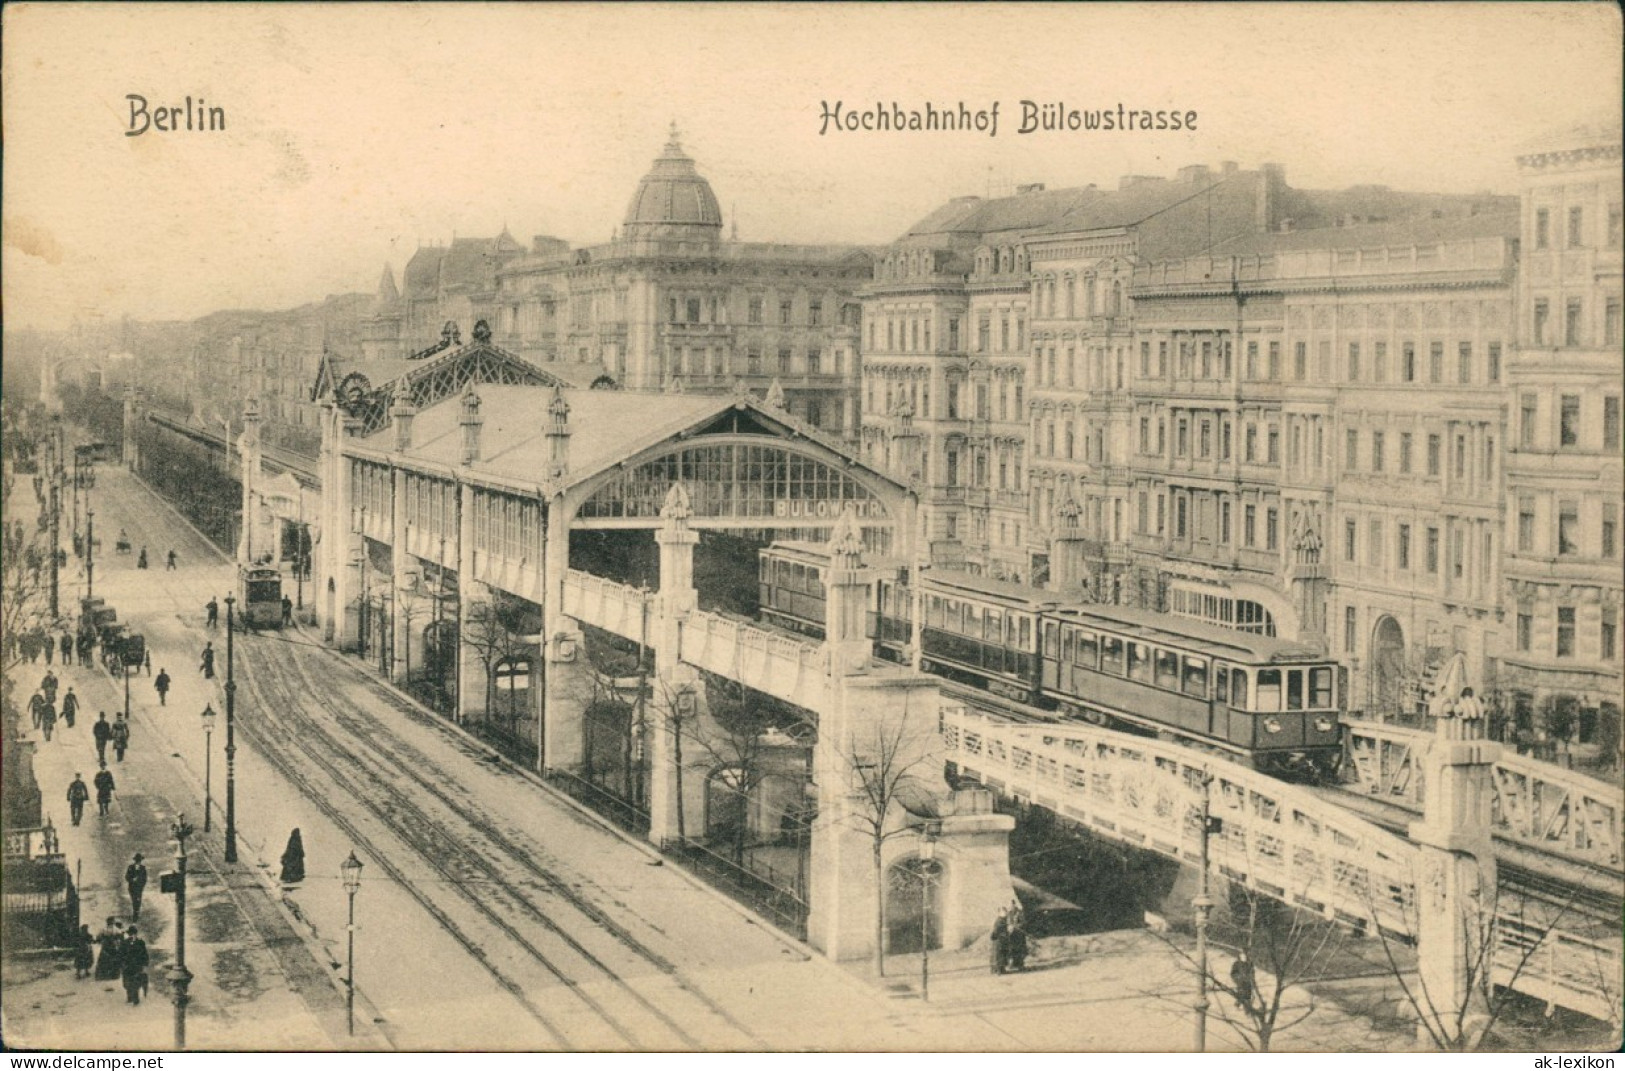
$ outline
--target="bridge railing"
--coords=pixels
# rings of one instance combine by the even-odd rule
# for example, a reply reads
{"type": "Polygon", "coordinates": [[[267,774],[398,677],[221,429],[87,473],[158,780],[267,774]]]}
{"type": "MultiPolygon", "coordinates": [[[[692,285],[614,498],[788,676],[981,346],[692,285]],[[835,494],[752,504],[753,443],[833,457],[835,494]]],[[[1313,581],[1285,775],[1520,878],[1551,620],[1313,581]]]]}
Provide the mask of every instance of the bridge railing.
{"type": "MultiPolygon", "coordinates": [[[[1618,786],[1504,748],[1493,772],[1495,835],[1571,860],[1623,872],[1620,812],[1624,794],[1618,786]]],[[[1351,790],[1420,812],[1426,797],[1425,775],[1426,759],[1434,737],[1430,733],[1392,725],[1351,720],[1346,726],[1344,770],[1351,790]]]]}
{"type": "Polygon", "coordinates": [[[566,571],[563,583],[563,611],[568,616],[629,639],[637,640],[645,638],[645,609],[652,594],[626,584],[574,569],[566,571]]]}
{"type": "Polygon", "coordinates": [[[950,706],[942,711],[942,731],[949,760],[987,783],[1120,840],[1192,863],[1200,859],[1203,834],[1200,818],[1205,779],[1211,817],[1219,820],[1209,835],[1210,866],[1219,873],[1279,898],[1352,923],[1369,922],[1394,933],[1410,934],[1414,927],[1416,847],[1335,805],[1248,768],[1179,746],[1080,725],[1016,725],[950,706]]]}
{"type": "Polygon", "coordinates": [[[1622,943],[1619,936],[1603,937],[1585,935],[1557,924],[1527,917],[1521,909],[1499,909],[1496,916],[1494,982],[1558,1006],[1569,1008],[1617,1026],[1621,1016],[1622,974],[1622,943]]]}
{"type": "Polygon", "coordinates": [[[682,661],[741,682],[759,691],[813,710],[823,710],[829,695],[828,663],[821,644],[798,640],[707,612],[691,613],[682,626],[679,656],[682,661]]]}

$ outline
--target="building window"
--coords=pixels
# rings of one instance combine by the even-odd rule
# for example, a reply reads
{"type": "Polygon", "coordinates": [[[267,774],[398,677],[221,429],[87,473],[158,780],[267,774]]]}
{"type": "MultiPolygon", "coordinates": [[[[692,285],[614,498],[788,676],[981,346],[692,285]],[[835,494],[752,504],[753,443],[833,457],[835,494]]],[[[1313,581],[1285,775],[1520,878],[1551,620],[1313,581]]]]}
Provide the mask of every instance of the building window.
{"type": "Polygon", "coordinates": [[[1254,547],[1256,543],[1256,506],[1247,504],[1244,508],[1243,542],[1245,547],[1254,547]]]}
{"type": "Polygon", "coordinates": [[[1567,300],[1565,307],[1564,336],[1564,346],[1581,346],[1582,322],[1582,301],[1576,297],[1567,300]]]}
{"type": "Polygon", "coordinates": [[[817,300],[809,302],[809,311],[808,320],[809,326],[821,326],[822,322],[822,302],[817,300]]]}
{"type": "Polygon", "coordinates": [[[1568,248],[1579,248],[1583,246],[1583,207],[1571,207],[1568,211],[1568,221],[1567,242],[1568,248]]]}
{"type": "Polygon", "coordinates": [[[1550,311],[1549,302],[1545,299],[1538,299],[1534,302],[1533,311],[1533,342],[1537,345],[1547,345],[1548,324],[1550,311]]]}
{"type": "Polygon", "coordinates": [[[807,354],[807,373],[810,375],[817,375],[821,374],[821,350],[814,348],[810,348],[807,354]]]}
{"type": "Polygon", "coordinates": [[[1562,501],[1559,506],[1557,550],[1559,556],[1571,556],[1579,554],[1579,522],[1578,503],[1574,501],[1562,501]]]}
{"type": "Polygon", "coordinates": [[[1464,480],[1466,476],[1465,468],[1466,454],[1466,439],[1464,435],[1457,434],[1454,441],[1454,477],[1458,480],[1464,480]]]}
{"type": "Polygon", "coordinates": [[[1159,492],[1156,497],[1156,534],[1161,535],[1166,531],[1166,496],[1159,492]]]}
{"type": "Polygon", "coordinates": [[[1182,458],[1188,456],[1188,421],[1184,418],[1180,418],[1176,423],[1175,450],[1175,456],[1182,458]]]}
{"type": "Polygon", "coordinates": [[[780,348],[778,352],[778,373],[787,375],[791,372],[792,364],[792,351],[788,348],[780,348]]]}
{"type": "Polygon", "coordinates": [[[1349,342],[1348,347],[1348,359],[1347,374],[1349,382],[1358,382],[1360,378],[1360,348],[1358,342],[1349,342]]]}
{"type": "Polygon", "coordinates": [[[1533,496],[1519,496],[1518,501],[1517,543],[1518,551],[1527,553],[1533,551],[1535,520],[1535,504],[1533,496]]]}
{"type": "Polygon", "coordinates": [[[1617,609],[1612,606],[1604,606],[1601,611],[1600,630],[1599,635],[1600,657],[1602,661],[1610,662],[1616,660],[1618,631],[1617,624],[1617,609]]]}
{"type": "Polygon", "coordinates": [[[1141,417],[1139,423],[1139,453],[1146,456],[1150,451],[1150,417],[1141,417]]]}
{"type": "Polygon", "coordinates": [[[1576,395],[1562,395],[1560,406],[1560,434],[1559,445],[1565,449],[1579,446],[1580,398],[1576,395]]]}
{"type": "Polygon", "coordinates": [[[1387,343],[1383,341],[1374,342],[1372,375],[1375,382],[1387,382],[1387,343]]]}
{"type": "Polygon", "coordinates": [[[1294,377],[1298,382],[1307,379],[1307,342],[1300,341],[1295,343],[1294,352],[1294,377]]]}
{"type": "Polygon", "coordinates": [[[779,321],[781,325],[788,325],[792,323],[793,309],[793,301],[789,299],[785,299],[780,301],[779,312],[779,321]]]}
{"type": "Polygon", "coordinates": [[[1329,383],[1333,381],[1332,366],[1332,349],[1330,340],[1323,340],[1318,344],[1317,351],[1318,362],[1317,373],[1317,381],[1323,383],[1329,383]]]}
{"type": "MultiPolygon", "coordinates": [[[[763,316],[763,299],[759,297],[753,297],[749,299],[747,317],[749,324],[761,324],[763,316]]],[[[873,335],[871,330],[871,346],[873,343],[873,335]]]]}
{"type": "Polygon", "coordinates": [[[1174,534],[1175,538],[1182,539],[1186,538],[1187,530],[1187,517],[1188,501],[1184,493],[1176,493],[1174,502],[1175,508],[1175,529],[1174,534]]]}
{"type": "Polygon", "coordinates": [[[1500,383],[1501,356],[1502,348],[1499,342],[1488,343],[1487,352],[1487,380],[1491,383],[1500,383]]]}
{"type": "Polygon", "coordinates": [[[1536,209],[1535,218],[1535,224],[1534,247],[1538,250],[1547,249],[1550,245],[1550,214],[1548,209],[1536,209]]]}
{"type": "Polygon", "coordinates": [[[1383,560],[1383,527],[1381,519],[1369,519],[1368,524],[1368,544],[1367,559],[1369,565],[1380,566],[1383,560]]]}
{"type": "Polygon", "coordinates": [[[1227,546],[1231,541],[1231,522],[1232,518],[1231,503],[1228,499],[1221,499],[1219,517],[1220,523],[1219,542],[1227,546]]]}
{"type": "Polygon", "coordinates": [[[1602,421],[1603,435],[1603,450],[1610,452],[1618,452],[1621,447],[1621,398],[1617,395],[1608,395],[1603,398],[1603,417],[1602,421]]]}
{"type": "Polygon", "coordinates": [[[1617,518],[1619,510],[1618,503],[1604,502],[1601,524],[1601,552],[1603,557],[1613,559],[1617,553],[1617,518]]]}
{"type": "Polygon", "coordinates": [[[1371,450],[1371,470],[1374,474],[1383,472],[1385,467],[1385,434],[1380,431],[1374,431],[1372,435],[1371,450]]]}
{"type": "Polygon", "coordinates": [[[1200,425],[1199,442],[1199,456],[1204,459],[1211,458],[1212,434],[1211,420],[1203,420],[1200,425]]]}
{"type": "Polygon", "coordinates": [[[1472,380],[1472,344],[1468,342],[1461,342],[1458,346],[1458,382],[1462,384],[1470,384],[1472,380]]]}
{"type": "Polygon", "coordinates": [[[1443,343],[1439,341],[1430,342],[1429,353],[1429,381],[1435,384],[1442,383],[1443,343]]]}
{"type": "Polygon", "coordinates": [[[1267,435],[1267,464],[1279,464],[1280,458],[1280,440],[1279,429],[1274,425],[1269,425],[1267,435]]]}
{"type": "Polygon", "coordinates": [[[1621,300],[1616,297],[1608,297],[1605,303],[1604,342],[1609,345],[1618,345],[1621,341],[1621,300]]]}
{"type": "Polygon", "coordinates": [[[1270,341],[1268,347],[1267,378],[1272,381],[1280,380],[1280,341],[1270,341]]]}
{"type": "Polygon", "coordinates": [[[1414,382],[1416,377],[1416,358],[1415,343],[1406,341],[1402,346],[1401,378],[1403,382],[1414,382]]]}
{"type": "Polygon", "coordinates": [[[1520,445],[1527,448],[1531,448],[1535,445],[1537,421],[1537,396],[1533,394],[1522,394],[1520,398],[1520,445]]]}
{"type": "Polygon", "coordinates": [[[1353,472],[1357,470],[1358,458],[1358,432],[1354,430],[1347,430],[1345,438],[1345,458],[1344,469],[1348,472],[1353,472]]]}
{"type": "Polygon", "coordinates": [[[1344,543],[1344,560],[1351,563],[1356,560],[1357,544],[1357,523],[1354,519],[1345,520],[1344,543]]]}
{"type": "Polygon", "coordinates": [[[1231,456],[1231,445],[1232,441],[1231,430],[1231,425],[1227,420],[1221,424],[1220,455],[1220,460],[1229,460],[1231,456]]]}
{"type": "Polygon", "coordinates": [[[1425,547],[1425,568],[1427,573],[1431,575],[1437,575],[1439,566],[1439,529],[1435,527],[1429,527],[1426,532],[1425,547]]]}
{"type": "Polygon", "coordinates": [[[1399,524],[1397,533],[1396,562],[1398,569],[1408,571],[1410,567],[1411,526],[1407,524],[1399,524]]]}
{"type": "Polygon", "coordinates": [[[1244,460],[1249,463],[1257,462],[1257,429],[1255,425],[1250,424],[1246,427],[1245,434],[1244,460]]]}
{"type": "Polygon", "coordinates": [[[1278,512],[1275,508],[1266,510],[1266,524],[1265,529],[1267,550],[1277,550],[1279,545],[1278,512]]]}
{"type": "Polygon", "coordinates": [[[1255,340],[1246,342],[1244,374],[1246,379],[1255,381],[1258,377],[1258,344],[1255,340]]]}
{"type": "Polygon", "coordinates": [[[1439,477],[1441,468],[1441,437],[1437,434],[1429,434],[1427,444],[1427,475],[1431,477],[1439,477]]]}
{"type": "Polygon", "coordinates": [[[1532,644],[1532,627],[1533,621],[1531,613],[1520,610],[1516,618],[1516,640],[1517,650],[1521,652],[1530,652],[1532,644]]]}
{"type": "Polygon", "coordinates": [[[1620,248],[1622,239],[1622,210],[1620,204],[1611,204],[1608,209],[1606,242],[1609,248],[1620,248]]]}
{"type": "Polygon", "coordinates": [[[822,422],[821,415],[821,406],[819,402],[815,400],[809,400],[806,404],[806,419],[807,423],[815,427],[821,426],[822,422]]]}
{"type": "Polygon", "coordinates": [[[1574,657],[1575,622],[1576,612],[1574,607],[1558,607],[1557,614],[1555,645],[1555,655],[1560,658],[1574,657]]]}

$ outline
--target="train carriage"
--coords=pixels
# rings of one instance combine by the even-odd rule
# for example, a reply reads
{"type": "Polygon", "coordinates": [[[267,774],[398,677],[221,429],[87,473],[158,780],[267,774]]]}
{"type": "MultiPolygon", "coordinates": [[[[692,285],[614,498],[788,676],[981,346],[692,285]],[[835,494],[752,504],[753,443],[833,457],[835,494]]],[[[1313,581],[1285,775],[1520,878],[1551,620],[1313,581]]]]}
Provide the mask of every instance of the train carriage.
{"type": "Polygon", "coordinates": [[[277,569],[266,566],[253,566],[240,569],[238,587],[238,618],[244,628],[255,629],[280,628],[282,623],[282,599],[281,576],[277,569]]]}
{"type": "MultiPolygon", "coordinates": [[[[968,682],[1010,699],[1028,703],[1037,698],[1039,617],[1055,608],[1053,593],[1011,583],[954,572],[934,572],[925,577],[917,599],[924,614],[921,631],[923,669],[968,682]]],[[[909,642],[915,608],[913,594],[903,577],[878,583],[879,622],[875,633],[894,656],[901,644],[909,642]]]]}

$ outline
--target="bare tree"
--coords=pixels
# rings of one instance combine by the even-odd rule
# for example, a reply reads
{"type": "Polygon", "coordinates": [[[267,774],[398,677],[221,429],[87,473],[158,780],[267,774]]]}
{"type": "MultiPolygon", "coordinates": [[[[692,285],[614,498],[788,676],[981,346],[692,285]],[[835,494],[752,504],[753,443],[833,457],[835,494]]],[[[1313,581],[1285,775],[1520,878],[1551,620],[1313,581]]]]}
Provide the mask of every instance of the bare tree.
{"type": "Polygon", "coordinates": [[[530,650],[523,637],[535,629],[526,630],[526,609],[522,603],[494,590],[489,597],[472,603],[469,607],[465,624],[461,631],[462,642],[476,653],[484,669],[485,687],[484,716],[488,722],[495,714],[496,698],[495,670],[505,660],[528,654],[530,650]]]}
{"type": "Polygon", "coordinates": [[[40,530],[30,531],[15,517],[13,495],[16,481],[15,474],[7,471],[0,486],[0,511],[3,551],[0,555],[0,649],[4,653],[0,669],[9,681],[11,672],[26,659],[24,651],[35,643],[35,631],[49,625],[48,581],[44,571],[48,564],[49,541],[40,530]]]}
{"type": "Polygon", "coordinates": [[[885,902],[884,845],[892,837],[917,830],[914,824],[893,824],[900,811],[931,817],[932,794],[918,770],[928,762],[928,754],[913,747],[907,729],[907,702],[899,716],[886,723],[876,723],[871,733],[849,740],[842,757],[858,788],[855,806],[848,817],[871,841],[875,880],[875,906],[873,963],[878,976],[885,976],[884,918],[885,902]]]}
{"type": "MultiPolygon", "coordinates": [[[[1229,911],[1217,911],[1210,925],[1214,947],[1231,947],[1236,953],[1229,968],[1221,971],[1211,955],[1201,963],[1189,946],[1173,934],[1150,931],[1172,951],[1184,970],[1205,973],[1207,991],[1220,997],[1210,1002],[1205,1013],[1229,1028],[1251,1052],[1270,1052],[1276,1034],[1306,1021],[1318,1008],[1310,984],[1327,977],[1348,936],[1338,923],[1318,917],[1237,882],[1230,885],[1229,911]],[[1302,1002],[1289,1001],[1289,990],[1305,994],[1302,1002]]],[[[1180,1004],[1175,997],[1156,991],[1148,995],[1180,1004]]]]}

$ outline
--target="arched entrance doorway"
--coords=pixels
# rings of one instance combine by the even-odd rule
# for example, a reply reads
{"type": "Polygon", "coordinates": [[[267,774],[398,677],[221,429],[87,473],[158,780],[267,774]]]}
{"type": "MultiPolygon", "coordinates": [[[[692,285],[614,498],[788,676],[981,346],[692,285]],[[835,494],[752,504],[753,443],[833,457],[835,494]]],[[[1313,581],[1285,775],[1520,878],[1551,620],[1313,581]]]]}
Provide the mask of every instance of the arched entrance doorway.
{"type": "Polygon", "coordinates": [[[886,933],[887,951],[894,953],[920,952],[922,948],[941,949],[941,890],[943,869],[940,862],[913,857],[894,864],[888,871],[886,894],[886,933]]]}
{"type": "Polygon", "coordinates": [[[1388,715],[1401,713],[1404,704],[1405,684],[1405,642],[1402,628],[1392,616],[1385,615],[1377,621],[1373,634],[1370,664],[1370,688],[1369,699],[1373,712],[1388,715]]]}

